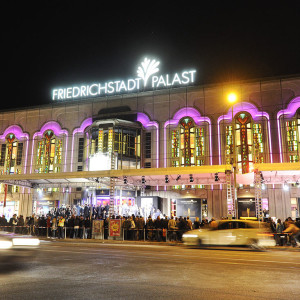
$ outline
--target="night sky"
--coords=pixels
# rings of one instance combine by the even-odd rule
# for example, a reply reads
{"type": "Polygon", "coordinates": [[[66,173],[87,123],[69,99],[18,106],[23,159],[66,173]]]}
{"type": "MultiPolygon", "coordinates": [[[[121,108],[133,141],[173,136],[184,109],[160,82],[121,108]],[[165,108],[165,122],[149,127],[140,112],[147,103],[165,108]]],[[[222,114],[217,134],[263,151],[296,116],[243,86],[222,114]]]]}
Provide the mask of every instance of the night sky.
{"type": "Polygon", "coordinates": [[[161,73],[170,74],[192,68],[197,70],[197,84],[217,83],[238,80],[300,74],[300,1],[186,1],[177,3],[173,1],[164,6],[161,2],[138,2],[134,4],[121,5],[114,1],[111,5],[103,4],[103,1],[43,1],[39,4],[30,4],[26,1],[9,1],[2,17],[9,16],[2,30],[5,36],[2,45],[5,51],[4,58],[5,89],[8,93],[8,98],[2,98],[1,109],[30,106],[51,103],[51,89],[60,86],[68,86],[78,84],[131,78],[136,76],[136,67],[145,56],[161,60],[160,69],[161,73]]]}

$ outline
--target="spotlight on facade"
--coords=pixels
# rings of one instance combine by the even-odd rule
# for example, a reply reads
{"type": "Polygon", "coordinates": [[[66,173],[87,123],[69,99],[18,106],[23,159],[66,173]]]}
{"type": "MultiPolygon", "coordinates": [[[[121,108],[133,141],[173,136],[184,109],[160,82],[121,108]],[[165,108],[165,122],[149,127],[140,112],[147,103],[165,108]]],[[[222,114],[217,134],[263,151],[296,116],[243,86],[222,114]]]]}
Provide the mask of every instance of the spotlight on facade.
{"type": "Polygon", "coordinates": [[[189,181],[190,183],[194,182],[194,179],[192,174],[190,174],[189,177],[189,181]]]}
{"type": "Polygon", "coordinates": [[[165,175],[165,183],[169,183],[169,180],[168,175],[165,175]]]}
{"type": "Polygon", "coordinates": [[[289,189],[289,187],[286,181],[283,186],[283,190],[286,191],[290,190],[289,189]]]}
{"type": "Polygon", "coordinates": [[[176,181],[180,180],[181,179],[181,175],[178,175],[176,179],[176,181]]]}
{"type": "Polygon", "coordinates": [[[230,103],[235,103],[237,100],[237,95],[235,93],[232,93],[228,94],[227,98],[230,103]]]}
{"type": "Polygon", "coordinates": [[[97,179],[96,177],[95,182],[98,183],[100,182],[98,177],[97,179]]]}
{"type": "Polygon", "coordinates": [[[219,181],[218,173],[215,173],[215,180],[216,182],[219,181]]]}
{"type": "Polygon", "coordinates": [[[144,184],[146,183],[145,176],[142,176],[142,178],[141,183],[144,184]]]}
{"type": "Polygon", "coordinates": [[[295,184],[297,188],[300,188],[300,185],[298,179],[295,184]]]}
{"type": "Polygon", "coordinates": [[[127,184],[128,183],[127,178],[127,176],[124,176],[123,179],[124,184],[127,184]]]}

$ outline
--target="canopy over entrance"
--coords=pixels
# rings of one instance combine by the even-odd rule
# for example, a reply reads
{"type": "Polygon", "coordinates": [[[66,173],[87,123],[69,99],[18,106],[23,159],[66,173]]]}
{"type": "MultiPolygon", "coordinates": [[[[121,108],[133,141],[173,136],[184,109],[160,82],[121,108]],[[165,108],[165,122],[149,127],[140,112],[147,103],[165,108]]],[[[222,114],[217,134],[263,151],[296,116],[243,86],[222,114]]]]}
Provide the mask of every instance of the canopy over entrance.
{"type": "MultiPolygon", "coordinates": [[[[225,170],[231,170],[231,165],[214,165],[212,166],[186,167],[156,168],[133,169],[117,170],[93,171],[70,172],[54,173],[44,173],[1,175],[1,182],[13,185],[17,185],[31,188],[60,187],[93,186],[109,186],[111,177],[115,178],[115,186],[140,186],[144,185],[151,186],[197,185],[213,185],[226,183],[225,170]],[[126,176],[127,183],[123,180],[126,176]]],[[[256,164],[254,168],[261,172],[265,184],[277,184],[300,183],[300,163],[280,163],[276,164],[256,164]]],[[[237,184],[249,185],[254,183],[254,173],[236,174],[236,180],[237,184]]]]}

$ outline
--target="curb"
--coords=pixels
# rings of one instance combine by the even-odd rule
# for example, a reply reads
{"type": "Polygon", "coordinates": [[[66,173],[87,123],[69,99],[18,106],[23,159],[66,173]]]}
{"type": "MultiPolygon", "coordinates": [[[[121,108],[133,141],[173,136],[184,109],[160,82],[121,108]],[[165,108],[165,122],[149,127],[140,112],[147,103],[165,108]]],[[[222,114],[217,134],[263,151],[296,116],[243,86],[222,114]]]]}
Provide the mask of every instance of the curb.
{"type": "Polygon", "coordinates": [[[173,246],[183,246],[185,245],[181,242],[165,242],[145,241],[141,241],[119,240],[107,239],[103,240],[101,239],[60,239],[54,238],[56,239],[48,238],[40,238],[41,241],[55,242],[62,243],[72,243],[93,244],[118,244],[139,245],[152,245],[173,246]]]}

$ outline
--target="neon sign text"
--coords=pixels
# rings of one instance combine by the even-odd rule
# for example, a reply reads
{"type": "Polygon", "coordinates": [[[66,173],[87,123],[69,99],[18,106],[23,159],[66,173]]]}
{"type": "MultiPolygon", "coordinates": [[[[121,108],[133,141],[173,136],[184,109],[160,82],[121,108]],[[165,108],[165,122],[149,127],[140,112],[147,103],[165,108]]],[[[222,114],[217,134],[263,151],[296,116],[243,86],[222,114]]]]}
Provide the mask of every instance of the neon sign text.
{"type": "Polygon", "coordinates": [[[125,93],[143,90],[144,91],[151,88],[155,89],[192,84],[195,82],[195,70],[184,71],[180,73],[161,75],[154,75],[159,71],[158,66],[161,62],[154,60],[150,61],[149,59],[145,58],[140,67],[138,68],[137,73],[138,77],[125,80],[110,81],[103,83],[93,83],[89,85],[80,85],[64,88],[52,89],[52,100],[62,100],[109,95],[125,93]]]}

